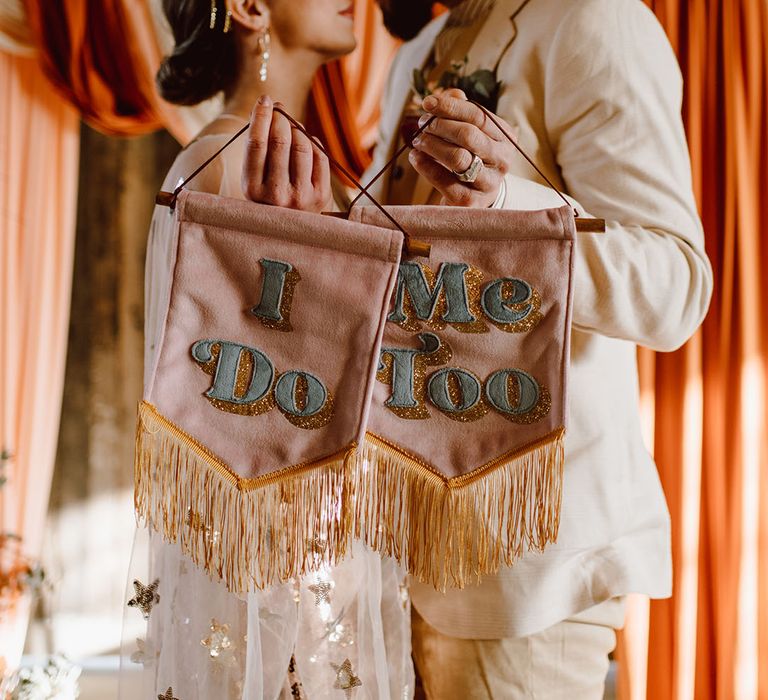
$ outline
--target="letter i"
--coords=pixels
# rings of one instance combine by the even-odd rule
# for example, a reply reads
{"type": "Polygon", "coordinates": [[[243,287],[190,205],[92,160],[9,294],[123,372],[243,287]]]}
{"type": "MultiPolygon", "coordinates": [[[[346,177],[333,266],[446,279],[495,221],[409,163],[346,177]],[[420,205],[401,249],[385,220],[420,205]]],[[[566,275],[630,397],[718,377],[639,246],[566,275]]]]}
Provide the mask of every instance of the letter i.
{"type": "Polygon", "coordinates": [[[251,313],[258,317],[264,325],[275,330],[288,331],[292,330],[289,318],[294,287],[301,278],[292,265],[286,262],[267,259],[260,259],[263,275],[261,299],[257,306],[251,308],[251,313]]]}

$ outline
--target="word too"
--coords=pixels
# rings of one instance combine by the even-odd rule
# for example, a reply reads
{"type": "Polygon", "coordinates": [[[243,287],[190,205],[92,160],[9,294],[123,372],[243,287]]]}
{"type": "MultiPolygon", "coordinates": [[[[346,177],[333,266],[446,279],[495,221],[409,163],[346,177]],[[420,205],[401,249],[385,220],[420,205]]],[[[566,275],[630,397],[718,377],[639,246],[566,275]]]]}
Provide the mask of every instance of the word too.
{"type": "Polygon", "coordinates": [[[452,419],[464,422],[476,420],[493,410],[514,423],[530,423],[540,420],[549,412],[551,401],[549,393],[528,373],[518,368],[505,368],[494,371],[483,383],[472,371],[457,367],[444,367],[427,376],[426,367],[446,364],[452,357],[452,349],[434,333],[421,333],[418,337],[422,345],[421,349],[384,347],[381,351],[377,379],[391,387],[391,394],[384,405],[398,417],[409,419],[429,419],[430,414],[425,404],[426,399],[442,413],[452,419]]]}

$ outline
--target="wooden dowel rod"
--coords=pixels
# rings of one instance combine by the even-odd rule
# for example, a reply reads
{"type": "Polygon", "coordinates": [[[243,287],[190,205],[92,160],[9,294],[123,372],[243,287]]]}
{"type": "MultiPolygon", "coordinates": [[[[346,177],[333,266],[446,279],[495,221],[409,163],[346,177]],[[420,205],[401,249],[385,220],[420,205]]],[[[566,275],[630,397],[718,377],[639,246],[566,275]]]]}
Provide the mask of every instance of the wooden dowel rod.
{"type": "Polygon", "coordinates": [[[575,219],[577,232],[582,233],[605,233],[606,231],[605,219],[587,218],[578,217],[575,219]]]}
{"type": "Polygon", "coordinates": [[[161,206],[170,206],[173,202],[174,197],[172,192],[160,191],[156,196],[155,203],[161,206]]]}

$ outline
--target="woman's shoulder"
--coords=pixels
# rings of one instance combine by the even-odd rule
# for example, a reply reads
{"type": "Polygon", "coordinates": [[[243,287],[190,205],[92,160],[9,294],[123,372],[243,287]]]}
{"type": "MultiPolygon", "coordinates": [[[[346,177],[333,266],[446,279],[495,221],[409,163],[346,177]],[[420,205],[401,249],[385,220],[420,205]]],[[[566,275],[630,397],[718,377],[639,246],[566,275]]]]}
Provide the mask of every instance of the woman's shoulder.
{"type": "MultiPolygon", "coordinates": [[[[219,118],[210,123],[191,141],[179,152],[167,174],[163,184],[163,189],[175,188],[189,177],[196,169],[219,151],[237,132],[245,124],[234,119],[223,119],[219,118]]],[[[222,189],[227,189],[225,180],[231,179],[230,173],[238,173],[242,162],[242,147],[236,141],[213,160],[190,183],[189,188],[199,191],[222,193],[222,189]]]]}

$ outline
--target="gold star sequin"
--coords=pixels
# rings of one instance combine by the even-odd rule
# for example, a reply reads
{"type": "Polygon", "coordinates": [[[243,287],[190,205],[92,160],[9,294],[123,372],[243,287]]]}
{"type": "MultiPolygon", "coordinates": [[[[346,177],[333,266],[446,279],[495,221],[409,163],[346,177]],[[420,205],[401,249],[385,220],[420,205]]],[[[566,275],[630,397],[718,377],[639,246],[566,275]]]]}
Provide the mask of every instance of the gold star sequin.
{"type": "Polygon", "coordinates": [[[330,664],[336,674],[334,685],[334,689],[340,689],[345,691],[347,697],[349,698],[352,690],[356,687],[362,686],[362,682],[353,672],[351,661],[347,657],[341,665],[330,664]]]}
{"type": "Polygon", "coordinates": [[[137,649],[131,654],[130,659],[133,663],[140,664],[144,666],[151,666],[154,662],[157,654],[152,643],[136,637],[137,649]]]}
{"type": "Polygon", "coordinates": [[[216,661],[226,664],[234,660],[232,655],[235,650],[235,645],[229,635],[229,625],[222,625],[213,617],[209,629],[211,633],[206,637],[200,640],[200,644],[208,649],[209,656],[216,661]]]}
{"type": "Polygon", "coordinates": [[[341,613],[333,620],[324,624],[324,634],[322,640],[326,640],[331,643],[336,644],[343,648],[354,645],[354,641],[348,625],[344,625],[342,621],[345,614],[345,609],[342,609],[341,613]]]}
{"type": "Polygon", "coordinates": [[[149,586],[145,586],[138,580],[134,580],[133,584],[135,591],[135,596],[128,601],[127,605],[131,607],[138,607],[141,611],[144,619],[148,619],[152,610],[153,606],[159,602],[160,598],[156,591],[159,585],[159,579],[155,579],[149,586]]]}
{"type": "Polygon", "coordinates": [[[334,585],[330,582],[324,581],[319,581],[317,584],[311,585],[307,588],[315,595],[315,605],[318,606],[323,602],[330,603],[329,595],[334,585]]]}
{"type": "Polygon", "coordinates": [[[295,656],[292,655],[288,667],[288,683],[290,683],[291,695],[294,700],[303,700],[304,696],[301,682],[298,678],[297,673],[295,656]]]}
{"type": "Polygon", "coordinates": [[[157,700],[179,700],[179,698],[176,698],[173,694],[172,686],[168,688],[165,694],[160,694],[157,696],[157,700]]]}

